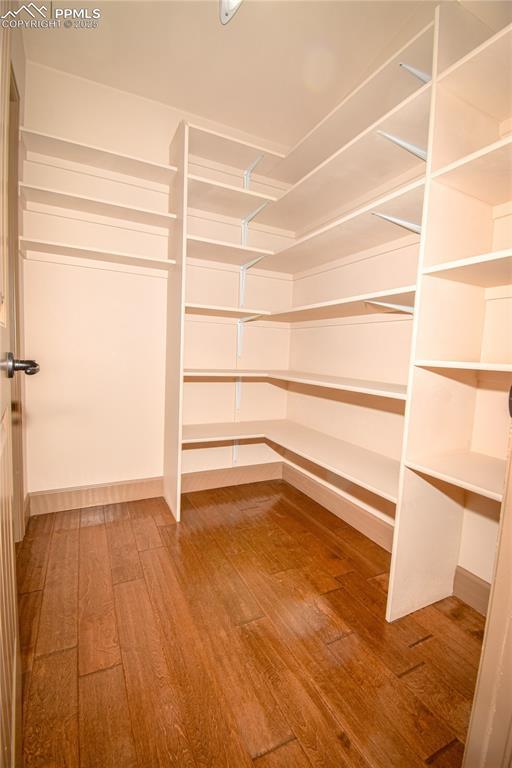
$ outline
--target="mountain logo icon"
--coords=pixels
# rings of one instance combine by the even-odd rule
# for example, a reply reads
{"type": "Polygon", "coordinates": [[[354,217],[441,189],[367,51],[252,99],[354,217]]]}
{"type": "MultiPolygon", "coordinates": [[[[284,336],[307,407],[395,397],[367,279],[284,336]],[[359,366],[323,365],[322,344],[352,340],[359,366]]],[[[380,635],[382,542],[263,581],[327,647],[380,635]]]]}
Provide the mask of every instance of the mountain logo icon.
{"type": "Polygon", "coordinates": [[[23,4],[17,11],[11,10],[7,11],[0,19],[4,19],[11,18],[16,19],[20,14],[24,12],[34,19],[41,18],[46,18],[47,7],[43,5],[39,7],[33,2],[28,3],[30,4],[23,4]]]}

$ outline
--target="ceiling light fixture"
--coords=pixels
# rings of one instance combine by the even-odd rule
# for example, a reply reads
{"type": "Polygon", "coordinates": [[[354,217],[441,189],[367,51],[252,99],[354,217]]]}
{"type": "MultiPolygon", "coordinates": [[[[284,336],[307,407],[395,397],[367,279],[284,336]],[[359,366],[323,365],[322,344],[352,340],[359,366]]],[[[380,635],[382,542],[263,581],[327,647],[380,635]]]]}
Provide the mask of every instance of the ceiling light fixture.
{"type": "Polygon", "coordinates": [[[220,21],[222,25],[226,25],[231,19],[235,14],[242,2],[242,0],[219,0],[219,15],[220,21]]]}

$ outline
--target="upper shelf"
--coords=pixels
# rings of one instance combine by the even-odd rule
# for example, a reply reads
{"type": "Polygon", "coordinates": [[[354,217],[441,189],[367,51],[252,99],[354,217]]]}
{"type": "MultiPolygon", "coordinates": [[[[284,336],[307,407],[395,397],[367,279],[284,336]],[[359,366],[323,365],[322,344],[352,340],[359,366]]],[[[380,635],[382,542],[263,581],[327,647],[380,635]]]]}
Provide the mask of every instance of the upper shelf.
{"type": "Polygon", "coordinates": [[[189,173],[188,180],[188,205],[192,208],[234,218],[243,219],[250,215],[263,204],[277,200],[277,198],[223,183],[214,181],[189,173]]]}
{"type": "Polygon", "coordinates": [[[512,284],[512,249],[501,250],[468,258],[436,265],[423,270],[424,274],[437,276],[456,281],[483,287],[489,287],[512,284]]]}
{"type": "Polygon", "coordinates": [[[502,502],[505,480],[506,461],[502,460],[484,454],[467,451],[456,452],[433,455],[417,461],[407,461],[407,466],[412,469],[494,500],[502,502]]]}
{"type": "Polygon", "coordinates": [[[128,220],[135,223],[151,226],[164,227],[169,227],[176,218],[175,214],[147,210],[133,207],[101,199],[87,197],[57,190],[20,183],[20,194],[24,204],[30,202],[62,208],[81,211],[85,213],[107,217],[128,220]]]}
{"type": "Polygon", "coordinates": [[[95,146],[87,145],[22,127],[20,131],[23,144],[26,150],[34,153],[58,158],[67,161],[103,169],[107,171],[123,174],[162,184],[169,184],[176,170],[175,166],[157,163],[137,157],[122,154],[103,149],[95,146]]]}
{"type": "Polygon", "coordinates": [[[322,388],[353,392],[392,399],[406,400],[406,385],[368,380],[363,380],[290,370],[271,370],[267,371],[236,369],[185,369],[184,376],[190,379],[209,379],[244,378],[272,379],[322,388]]]}
{"type": "Polygon", "coordinates": [[[257,159],[258,161],[254,173],[265,176],[272,176],[272,172],[276,165],[284,158],[283,154],[267,149],[262,146],[236,139],[227,135],[189,123],[189,151],[191,155],[232,167],[244,171],[250,168],[257,159]]]}
{"type": "Polygon", "coordinates": [[[226,263],[242,266],[255,259],[270,256],[274,253],[269,250],[248,247],[204,237],[189,235],[187,237],[187,257],[226,263]]]}
{"type": "Polygon", "coordinates": [[[20,237],[20,250],[25,257],[31,252],[83,259],[142,267],[148,267],[160,269],[166,269],[176,264],[175,260],[169,259],[160,259],[124,253],[106,251],[81,247],[79,246],[20,237]]]}
{"type": "Polygon", "coordinates": [[[443,87],[492,117],[499,123],[512,115],[512,25],[509,25],[443,72],[438,81],[443,87]]]}
{"type": "Polygon", "coordinates": [[[372,203],[336,220],[328,225],[320,228],[301,238],[289,247],[264,258],[260,266],[266,269],[289,273],[297,273],[352,254],[387,243],[407,231],[402,227],[374,215],[374,213],[388,215],[417,226],[421,226],[425,182],[421,179],[380,198],[372,203]]]}
{"type": "Polygon", "coordinates": [[[183,425],[183,444],[197,444],[242,439],[266,439],[305,459],[314,463],[396,504],[398,487],[399,461],[288,420],[271,421],[236,422],[209,424],[183,425]]]}
{"type": "Polygon", "coordinates": [[[269,316],[271,311],[258,309],[241,307],[233,307],[192,303],[189,302],[185,304],[185,310],[187,314],[193,314],[241,319],[246,318],[256,319],[258,317],[269,316]]]}
{"type": "Polygon", "coordinates": [[[370,126],[292,186],[275,202],[269,205],[257,215],[257,221],[267,225],[276,226],[301,233],[346,211],[354,209],[408,182],[423,176],[425,172],[425,161],[391,139],[381,135],[380,131],[423,152],[427,149],[431,88],[426,84],[376,123],[370,126]]]}
{"type": "Polygon", "coordinates": [[[346,316],[364,315],[384,311],[403,313],[409,314],[414,308],[415,286],[406,286],[406,287],[383,291],[378,291],[334,300],[296,307],[289,310],[270,314],[269,320],[283,322],[294,322],[330,319],[346,316]]]}
{"type": "Polygon", "coordinates": [[[335,152],[342,146],[421,87],[422,82],[401,64],[408,65],[429,75],[432,68],[433,44],[433,23],[430,23],[369,77],[347,96],[323,119],[296,144],[274,170],[273,177],[289,183],[295,183],[313,168],[335,152]]]}
{"type": "Polygon", "coordinates": [[[498,205],[512,199],[512,136],[508,136],[449,165],[437,171],[432,177],[463,193],[476,198],[491,205],[498,205]]]}

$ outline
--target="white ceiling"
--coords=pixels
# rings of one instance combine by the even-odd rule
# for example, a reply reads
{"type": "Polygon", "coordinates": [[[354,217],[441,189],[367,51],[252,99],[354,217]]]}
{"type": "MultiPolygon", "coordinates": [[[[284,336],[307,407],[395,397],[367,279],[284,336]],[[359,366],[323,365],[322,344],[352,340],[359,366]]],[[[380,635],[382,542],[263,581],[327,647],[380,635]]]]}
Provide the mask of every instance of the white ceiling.
{"type": "Polygon", "coordinates": [[[433,16],[433,3],[423,0],[245,0],[228,26],[219,24],[217,0],[150,1],[98,0],[95,4],[69,1],[52,5],[101,7],[102,19],[97,30],[60,29],[51,31],[31,30],[24,32],[27,59],[161,102],[287,146],[293,144],[366,76],[433,16]]]}

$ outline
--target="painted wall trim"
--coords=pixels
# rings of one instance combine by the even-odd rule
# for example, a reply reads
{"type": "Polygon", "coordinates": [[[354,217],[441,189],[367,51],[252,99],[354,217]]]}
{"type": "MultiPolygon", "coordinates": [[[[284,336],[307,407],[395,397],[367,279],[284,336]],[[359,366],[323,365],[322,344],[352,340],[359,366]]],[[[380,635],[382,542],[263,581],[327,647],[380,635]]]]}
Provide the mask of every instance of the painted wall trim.
{"type": "Polygon", "coordinates": [[[163,477],[141,479],[102,484],[29,493],[30,516],[79,508],[159,497],[163,495],[163,477]]]}
{"type": "Polygon", "coordinates": [[[469,605],[482,615],[486,616],[490,594],[491,584],[460,566],[457,566],[455,574],[453,589],[453,594],[461,600],[469,605]]]}

